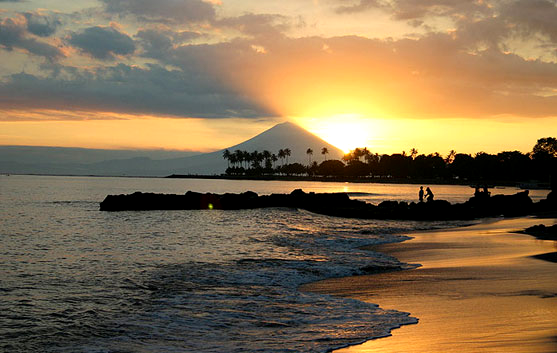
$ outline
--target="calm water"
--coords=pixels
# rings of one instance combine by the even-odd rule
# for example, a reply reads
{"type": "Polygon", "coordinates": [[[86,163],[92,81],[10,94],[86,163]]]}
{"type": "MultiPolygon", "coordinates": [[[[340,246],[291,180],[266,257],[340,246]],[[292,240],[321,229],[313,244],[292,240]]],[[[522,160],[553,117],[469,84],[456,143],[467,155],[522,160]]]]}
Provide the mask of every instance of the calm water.
{"type": "MultiPolygon", "coordinates": [[[[398,234],[414,230],[459,225],[455,222],[426,223],[358,220],[326,217],[299,210],[281,209],[226,211],[213,210],[100,213],[99,204],[106,195],[138,191],[182,193],[188,190],[204,192],[240,192],[252,190],[261,194],[291,191],[296,188],[319,192],[347,192],[357,198],[376,203],[386,199],[414,201],[418,187],[414,185],[232,181],[216,180],[10,176],[0,176],[0,214],[2,226],[0,236],[0,351],[21,352],[319,352],[386,334],[391,328],[416,321],[405,313],[384,310],[358,301],[298,292],[300,284],[327,278],[363,273],[366,268],[407,267],[391,257],[358,249],[363,245],[405,240],[398,234]]],[[[433,186],[437,198],[457,202],[466,200],[473,190],[468,187],[452,186],[433,186]]],[[[507,194],[517,192],[512,188],[493,191],[507,194]]],[[[534,192],[534,199],[544,197],[548,192],[534,192]]]]}

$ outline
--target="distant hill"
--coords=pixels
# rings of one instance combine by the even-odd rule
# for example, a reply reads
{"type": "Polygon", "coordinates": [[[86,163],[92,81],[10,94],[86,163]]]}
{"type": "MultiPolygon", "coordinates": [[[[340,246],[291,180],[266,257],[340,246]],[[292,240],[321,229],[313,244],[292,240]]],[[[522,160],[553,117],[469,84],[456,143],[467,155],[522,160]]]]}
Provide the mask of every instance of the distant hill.
{"type": "Polygon", "coordinates": [[[118,150],[36,146],[0,146],[0,173],[27,174],[81,175],[129,175],[126,170],[141,170],[144,162],[157,164],[159,160],[163,160],[187,157],[203,153],[199,152],[164,150],[118,150]]]}
{"type": "MultiPolygon", "coordinates": [[[[75,149],[72,151],[61,148],[51,151],[51,157],[43,150],[40,158],[36,160],[25,154],[19,158],[12,148],[11,153],[7,153],[8,147],[0,147],[0,172],[4,173],[41,174],[102,175],[155,176],[163,176],[173,174],[183,174],[216,175],[224,173],[228,164],[223,157],[224,149],[218,151],[177,158],[154,159],[154,155],[146,152],[134,154],[128,158],[115,158],[102,160],[100,150],[75,149]],[[89,158],[77,157],[73,152],[83,155],[89,158]],[[99,159],[91,161],[92,156],[99,159]],[[93,151],[89,155],[87,151],[93,151]]],[[[328,159],[340,159],[344,153],[339,149],[293,123],[287,122],[277,125],[246,141],[237,145],[226,148],[230,151],[241,150],[252,152],[267,150],[276,155],[280,149],[289,148],[292,154],[289,158],[289,163],[298,162],[305,165],[309,162],[306,151],[309,147],[314,151],[312,159],[319,162],[324,158],[321,154],[321,150],[324,146],[329,150],[328,159]]],[[[40,154],[35,150],[28,150],[29,153],[40,154]]],[[[160,151],[161,154],[170,151],[160,151]]]]}
{"type": "MultiPolygon", "coordinates": [[[[248,140],[236,145],[227,148],[231,152],[237,150],[248,151],[248,152],[269,150],[267,151],[277,154],[280,149],[290,148],[291,152],[289,159],[289,163],[297,162],[306,165],[308,164],[308,156],[306,152],[309,147],[313,150],[312,160],[318,161],[322,161],[324,157],[320,154],[323,147],[327,148],[329,152],[327,159],[340,159],[344,154],[341,150],[295,124],[289,122],[285,122],[277,125],[248,140]]],[[[227,164],[223,157],[223,152],[227,149],[223,149],[215,152],[174,160],[174,162],[178,162],[182,165],[178,169],[170,168],[174,174],[222,174],[226,170],[227,164]]]]}

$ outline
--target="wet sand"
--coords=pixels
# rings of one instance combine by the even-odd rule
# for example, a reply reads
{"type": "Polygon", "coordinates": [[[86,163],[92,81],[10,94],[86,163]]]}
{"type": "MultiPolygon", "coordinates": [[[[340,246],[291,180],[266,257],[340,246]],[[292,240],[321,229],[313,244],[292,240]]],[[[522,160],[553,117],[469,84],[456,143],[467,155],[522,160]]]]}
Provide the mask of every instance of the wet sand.
{"type": "Polygon", "coordinates": [[[537,224],[551,225],[557,223],[557,219],[518,218],[496,221],[457,229],[411,234],[414,239],[398,244],[389,244],[374,249],[386,253],[408,263],[420,263],[422,267],[412,270],[328,280],[307,285],[303,289],[317,292],[350,297],[378,304],[383,308],[408,312],[420,322],[415,325],[408,325],[392,331],[392,336],[369,341],[363,344],[334,351],[338,353],[403,352],[423,353],[450,352],[539,352],[557,353],[557,263],[532,257],[557,251],[555,241],[539,240],[529,235],[511,233],[537,224]]]}

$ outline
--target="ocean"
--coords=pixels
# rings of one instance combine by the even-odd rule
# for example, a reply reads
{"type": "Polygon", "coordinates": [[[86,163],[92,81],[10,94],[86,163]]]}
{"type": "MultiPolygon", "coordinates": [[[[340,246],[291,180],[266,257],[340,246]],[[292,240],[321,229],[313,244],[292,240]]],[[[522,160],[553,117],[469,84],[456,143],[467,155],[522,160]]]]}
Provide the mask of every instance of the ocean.
{"type": "MultiPolygon", "coordinates": [[[[414,267],[383,254],[362,250],[361,246],[404,241],[412,231],[459,226],[464,222],[431,222],[363,220],[328,217],[301,210],[282,208],[231,211],[213,210],[99,212],[99,204],[106,195],[135,192],[184,193],[189,190],[214,193],[254,191],[260,194],[288,193],[297,188],[318,192],[347,192],[351,197],[375,203],[385,200],[416,201],[418,186],[411,185],[144,178],[116,178],[0,175],[0,268],[0,352],[324,352],[389,334],[391,329],[418,321],[411,314],[392,310],[383,310],[379,306],[355,300],[299,291],[299,285],[325,279],[414,267]]],[[[470,187],[433,185],[432,189],[438,199],[462,203],[474,192],[470,187]]],[[[513,194],[516,188],[492,189],[492,194],[513,194]]],[[[548,191],[532,191],[534,201],[545,197],[548,191]]]]}

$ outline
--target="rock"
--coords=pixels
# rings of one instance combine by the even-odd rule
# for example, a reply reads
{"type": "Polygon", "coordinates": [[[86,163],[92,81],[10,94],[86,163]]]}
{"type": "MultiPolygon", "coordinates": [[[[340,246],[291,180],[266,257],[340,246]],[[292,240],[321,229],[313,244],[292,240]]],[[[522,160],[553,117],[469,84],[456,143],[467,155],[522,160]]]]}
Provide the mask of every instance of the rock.
{"type": "Polygon", "coordinates": [[[385,201],[376,206],[359,200],[351,200],[346,193],[307,193],[300,189],[296,189],[289,194],[275,194],[259,196],[256,192],[249,191],[239,194],[228,193],[224,194],[201,193],[189,191],[182,195],[146,193],[137,192],[127,195],[108,195],[100,204],[100,211],[149,210],[171,210],[216,209],[231,210],[276,207],[298,208],[321,214],[341,217],[371,219],[430,220],[449,220],[501,216],[520,216],[529,214],[534,210],[538,210],[541,206],[533,204],[527,191],[518,193],[514,195],[498,195],[480,199],[474,197],[462,204],[452,204],[443,200],[436,200],[423,203],[412,203],[392,201],[385,201]]]}
{"type": "Polygon", "coordinates": [[[553,225],[548,227],[542,224],[538,225],[536,225],[528,228],[523,231],[522,233],[528,234],[534,236],[539,239],[548,240],[557,240],[557,225],[553,225]]]}

